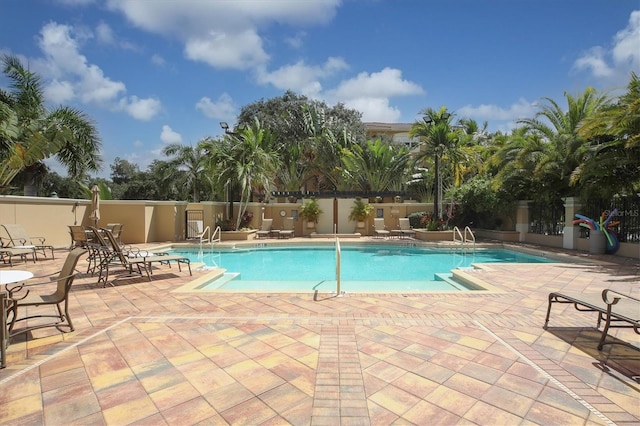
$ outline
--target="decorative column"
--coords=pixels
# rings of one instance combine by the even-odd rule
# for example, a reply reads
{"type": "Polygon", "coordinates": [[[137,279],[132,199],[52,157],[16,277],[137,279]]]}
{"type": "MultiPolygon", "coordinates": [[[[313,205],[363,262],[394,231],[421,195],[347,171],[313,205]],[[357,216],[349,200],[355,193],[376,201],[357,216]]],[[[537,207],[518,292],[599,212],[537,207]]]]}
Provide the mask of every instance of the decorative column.
{"type": "Polygon", "coordinates": [[[563,231],[563,249],[577,249],[577,243],[580,233],[578,226],[574,226],[572,222],[579,210],[582,206],[578,198],[574,197],[567,197],[563,199],[565,208],[565,225],[563,231]]]}
{"type": "Polygon", "coordinates": [[[516,222],[515,229],[520,233],[519,240],[521,242],[525,242],[526,235],[529,231],[529,201],[525,200],[523,201],[519,201],[517,205],[516,216],[516,222]]]}

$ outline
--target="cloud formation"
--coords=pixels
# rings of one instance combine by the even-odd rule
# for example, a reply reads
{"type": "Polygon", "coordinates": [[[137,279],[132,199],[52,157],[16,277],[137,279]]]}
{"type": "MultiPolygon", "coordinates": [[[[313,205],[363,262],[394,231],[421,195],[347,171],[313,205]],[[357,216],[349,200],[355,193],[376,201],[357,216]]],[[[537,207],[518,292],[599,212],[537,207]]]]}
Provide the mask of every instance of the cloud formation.
{"type": "Polygon", "coordinates": [[[208,118],[213,118],[227,120],[233,118],[236,112],[236,107],[230,95],[224,93],[214,102],[208,97],[203,97],[197,102],[195,108],[208,118]]]}
{"type": "Polygon", "coordinates": [[[628,81],[630,70],[640,70],[640,11],[633,11],[630,16],[628,25],[614,36],[611,47],[595,46],[591,48],[578,58],[574,64],[574,69],[581,71],[588,71],[595,77],[608,83],[623,84],[628,81]]]}
{"type": "MultiPolygon", "coordinates": [[[[148,120],[154,117],[161,109],[161,104],[158,99],[150,98],[140,99],[135,96],[124,96],[127,91],[125,84],[120,81],[116,81],[106,76],[101,68],[94,64],[89,63],[87,57],[81,53],[81,41],[73,36],[73,27],[51,22],[41,28],[39,40],[39,46],[44,55],[44,59],[36,62],[36,66],[42,69],[42,74],[50,78],[44,81],[45,95],[49,101],[56,104],[77,101],[86,104],[93,104],[108,109],[124,111],[134,118],[140,120],[148,120]]],[[[97,37],[103,41],[114,40],[113,34],[108,26],[98,26],[97,37]]]]}
{"type": "Polygon", "coordinates": [[[178,144],[182,143],[182,136],[178,133],[173,130],[169,125],[163,125],[161,133],[160,138],[163,144],[178,144]]]}

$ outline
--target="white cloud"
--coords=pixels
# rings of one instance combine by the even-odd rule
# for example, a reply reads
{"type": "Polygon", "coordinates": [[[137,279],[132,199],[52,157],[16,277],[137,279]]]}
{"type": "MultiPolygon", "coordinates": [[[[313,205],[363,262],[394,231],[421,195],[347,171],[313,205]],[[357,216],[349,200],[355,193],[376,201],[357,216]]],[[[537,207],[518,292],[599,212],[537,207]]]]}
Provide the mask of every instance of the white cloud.
{"type": "Polygon", "coordinates": [[[617,33],[613,39],[613,43],[611,48],[607,48],[600,46],[594,46],[587,51],[574,62],[573,69],[589,71],[595,77],[604,80],[608,83],[626,83],[632,70],[640,70],[640,11],[633,11],[630,16],[627,27],[617,33]]]}
{"type": "Polygon", "coordinates": [[[535,116],[538,109],[535,102],[530,102],[522,98],[515,103],[511,105],[507,108],[503,108],[495,105],[482,104],[478,106],[467,105],[461,108],[456,111],[457,116],[473,119],[480,123],[486,120],[493,125],[499,127],[502,131],[507,131],[518,126],[517,120],[524,118],[535,116]]]}
{"type": "Polygon", "coordinates": [[[152,98],[139,99],[135,95],[127,98],[122,98],[119,103],[121,109],[127,112],[131,116],[136,119],[144,121],[150,120],[160,112],[161,108],[161,103],[158,99],[152,98]]]}
{"type": "Polygon", "coordinates": [[[304,42],[304,38],[306,37],[306,33],[304,32],[299,32],[294,35],[295,36],[287,37],[284,39],[285,43],[294,49],[298,49],[301,48],[304,42]]]}
{"type": "Polygon", "coordinates": [[[399,109],[389,105],[389,99],[385,98],[365,97],[360,98],[355,98],[344,101],[345,105],[362,113],[362,121],[367,122],[396,122],[401,118],[401,113],[399,109]]]}
{"type": "Polygon", "coordinates": [[[270,84],[280,89],[287,90],[292,90],[311,97],[318,97],[322,89],[322,85],[319,80],[327,78],[342,70],[347,69],[348,65],[343,59],[331,57],[321,66],[311,66],[304,63],[304,61],[300,61],[292,65],[288,65],[280,68],[274,71],[269,72],[263,69],[258,69],[257,74],[257,81],[262,84],[270,84]]]}
{"type": "Polygon", "coordinates": [[[111,28],[109,25],[101,21],[97,26],[95,30],[96,36],[99,42],[106,44],[115,44],[115,37],[111,28]]]}
{"type": "Polygon", "coordinates": [[[355,78],[343,81],[336,89],[331,91],[332,96],[338,99],[348,99],[366,97],[387,97],[413,95],[423,94],[424,92],[420,85],[403,79],[401,70],[389,68],[385,68],[381,71],[370,74],[366,72],[359,73],[355,78]]]}
{"type": "Polygon", "coordinates": [[[204,115],[209,118],[226,119],[230,119],[235,115],[236,107],[231,97],[226,93],[222,93],[215,103],[208,97],[201,98],[196,104],[196,109],[200,111],[204,115]]]}
{"type": "Polygon", "coordinates": [[[154,2],[133,0],[109,0],[106,5],[111,9],[122,13],[134,25],[144,30],[180,40],[184,43],[184,51],[187,58],[196,61],[201,61],[218,68],[246,69],[257,66],[265,65],[270,56],[263,50],[263,42],[259,32],[261,28],[274,24],[308,25],[323,24],[331,20],[342,0],[316,0],[294,1],[286,0],[264,1],[231,1],[227,2],[192,0],[154,2]]]}
{"type": "MultiPolygon", "coordinates": [[[[50,80],[44,82],[44,88],[47,99],[55,103],[70,102],[76,100],[86,104],[94,104],[105,108],[125,111],[134,118],[141,120],[148,120],[155,116],[161,110],[161,104],[159,100],[151,98],[141,99],[135,96],[123,97],[127,90],[125,84],[120,81],[115,81],[105,75],[102,69],[94,64],[90,64],[86,56],[81,53],[81,43],[72,35],[73,27],[50,22],[41,29],[39,45],[44,54],[44,60],[38,61],[37,66],[43,69],[42,75],[48,76],[50,80]]],[[[98,37],[104,41],[113,40],[109,27],[105,25],[97,29],[98,37]]]]}
{"type": "Polygon", "coordinates": [[[401,118],[401,111],[396,107],[391,105],[391,97],[420,95],[425,92],[420,85],[402,78],[402,73],[399,69],[385,68],[379,72],[370,73],[362,72],[353,78],[342,81],[336,88],[326,91],[322,96],[332,102],[342,102],[348,107],[361,111],[363,121],[395,122],[401,118]]]}
{"type": "Polygon", "coordinates": [[[203,36],[191,38],[185,43],[185,54],[188,59],[204,62],[214,67],[220,68],[246,69],[259,65],[268,61],[269,57],[262,47],[262,40],[254,30],[247,30],[239,33],[227,33],[212,31],[208,34],[203,36]]]}
{"type": "Polygon", "coordinates": [[[161,133],[160,138],[163,144],[171,144],[175,143],[179,144],[182,143],[182,136],[178,133],[174,131],[171,127],[167,125],[163,125],[161,133]]]}
{"type": "Polygon", "coordinates": [[[73,85],[67,81],[60,81],[53,79],[44,89],[45,97],[55,104],[61,104],[66,103],[73,99],[75,96],[73,85]]]}
{"type": "Polygon", "coordinates": [[[165,59],[160,55],[158,54],[153,54],[151,58],[151,62],[155,65],[160,66],[164,66],[166,63],[165,59]]]}

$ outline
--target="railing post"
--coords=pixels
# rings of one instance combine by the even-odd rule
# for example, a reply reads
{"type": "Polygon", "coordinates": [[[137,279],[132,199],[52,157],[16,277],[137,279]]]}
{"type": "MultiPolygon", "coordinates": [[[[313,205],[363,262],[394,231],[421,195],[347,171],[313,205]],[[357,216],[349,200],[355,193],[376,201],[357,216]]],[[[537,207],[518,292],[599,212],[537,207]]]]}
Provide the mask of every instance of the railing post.
{"type": "Polygon", "coordinates": [[[516,216],[516,221],[515,230],[520,233],[519,240],[521,242],[525,242],[526,235],[529,231],[529,201],[525,200],[523,201],[519,201],[517,205],[516,216]]]}
{"type": "Polygon", "coordinates": [[[579,210],[582,206],[578,198],[574,197],[567,197],[563,199],[565,210],[565,223],[563,231],[563,249],[576,249],[578,240],[580,233],[579,227],[574,226],[572,222],[579,210]]]}

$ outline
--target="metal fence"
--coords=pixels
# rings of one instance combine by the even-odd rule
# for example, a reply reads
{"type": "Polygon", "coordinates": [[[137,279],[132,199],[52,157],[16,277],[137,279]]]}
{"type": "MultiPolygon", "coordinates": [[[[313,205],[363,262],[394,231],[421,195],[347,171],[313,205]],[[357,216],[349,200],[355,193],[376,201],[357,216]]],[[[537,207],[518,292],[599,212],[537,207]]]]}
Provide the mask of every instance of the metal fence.
{"type": "Polygon", "coordinates": [[[532,233],[546,235],[562,235],[565,224],[565,210],[563,201],[559,199],[554,202],[550,203],[533,202],[529,203],[529,217],[530,221],[529,228],[529,232],[532,233]]]}
{"type": "Polygon", "coordinates": [[[188,239],[198,238],[202,234],[203,230],[204,222],[204,212],[200,210],[191,211],[187,210],[186,215],[185,221],[186,237],[188,239]]]}
{"type": "MultiPolygon", "coordinates": [[[[585,201],[579,213],[597,222],[603,217],[603,221],[606,220],[610,213],[617,210],[611,220],[609,229],[616,233],[619,241],[629,243],[640,242],[640,196],[622,197],[609,200],[595,199],[585,201]]],[[[581,237],[588,237],[588,229],[581,228],[581,237]]]]}

